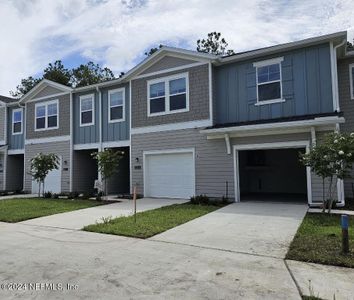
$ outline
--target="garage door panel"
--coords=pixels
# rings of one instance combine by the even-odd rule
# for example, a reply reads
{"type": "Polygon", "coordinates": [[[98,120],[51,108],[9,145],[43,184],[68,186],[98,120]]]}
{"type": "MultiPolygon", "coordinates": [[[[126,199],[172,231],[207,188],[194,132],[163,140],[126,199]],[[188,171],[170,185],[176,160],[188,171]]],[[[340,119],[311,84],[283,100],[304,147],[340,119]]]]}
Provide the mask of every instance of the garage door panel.
{"type": "MultiPolygon", "coordinates": [[[[61,157],[59,157],[59,165],[58,169],[50,171],[47,176],[44,183],[44,191],[46,192],[59,193],[61,192],[61,157]]],[[[32,183],[32,193],[38,193],[38,184],[37,182],[33,180],[32,183]]]]}
{"type": "Polygon", "coordinates": [[[195,187],[194,186],[194,165],[193,152],[188,153],[181,153],[159,154],[151,154],[146,156],[146,162],[145,166],[146,170],[145,175],[145,192],[146,196],[155,197],[184,198],[188,198],[194,194],[195,187]]]}

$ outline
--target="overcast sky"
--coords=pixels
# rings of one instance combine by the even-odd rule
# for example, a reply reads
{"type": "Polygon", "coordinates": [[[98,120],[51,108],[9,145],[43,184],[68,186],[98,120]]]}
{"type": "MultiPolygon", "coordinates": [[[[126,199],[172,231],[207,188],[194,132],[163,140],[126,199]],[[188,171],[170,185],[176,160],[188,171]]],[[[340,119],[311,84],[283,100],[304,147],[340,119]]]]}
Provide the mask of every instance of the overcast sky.
{"type": "Polygon", "coordinates": [[[236,51],[242,51],[344,30],[348,30],[348,39],[352,41],[354,33],[354,1],[350,0],[194,0],[36,0],[0,0],[0,94],[7,95],[10,90],[14,90],[20,79],[30,76],[39,76],[44,67],[50,62],[61,59],[67,67],[73,67],[91,60],[112,69],[116,74],[128,70],[145,57],[144,52],[153,46],[160,44],[195,49],[197,39],[212,31],[220,31],[229,43],[230,47],[236,51]]]}

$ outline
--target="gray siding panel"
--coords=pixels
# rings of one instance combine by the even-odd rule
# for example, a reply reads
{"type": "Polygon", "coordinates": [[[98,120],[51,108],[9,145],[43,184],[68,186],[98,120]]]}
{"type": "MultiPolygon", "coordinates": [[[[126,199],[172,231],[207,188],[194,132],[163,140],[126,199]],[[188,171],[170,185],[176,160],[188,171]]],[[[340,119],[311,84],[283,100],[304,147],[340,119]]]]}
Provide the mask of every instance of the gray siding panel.
{"type": "Polygon", "coordinates": [[[189,64],[196,63],[197,61],[181,58],[170,56],[166,56],[161,59],[154,64],[150,67],[143,71],[141,74],[146,74],[154,72],[161,71],[166,69],[178,67],[189,64]]]}
{"type": "Polygon", "coordinates": [[[46,86],[46,87],[38,92],[38,93],[31,97],[31,99],[38,98],[46,97],[50,97],[51,95],[56,94],[63,93],[63,90],[55,88],[51,86],[46,86]]]}
{"type": "Polygon", "coordinates": [[[0,107],[0,141],[5,141],[5,127],[6,111],[6,107],[0,107]]]}
{"type": "Polygon", "coordinates": [[[74,125],[74,144],[80,144],[95,143],[99,142],[99,99],[98,94],[96,90],[93,90],[73,95],[73,103],[74,125]],[[95,106],[94,125],[80,127],[80,96],[89,94],[95,94],[95,99],[94,104],[95,106]]]}
{"type": "Polygon", "coordinates": [[[197,66],[198,67],[189,68],[175,72],[171,72],[159,75],[141,79],[132,80],[132,110],[134,113],[132,117],[132,128],[165,124],[209,119],[209,77],[208,64],[197,66]],[[190,108],[188,112],[177,113],[159,116],[148,117],[147,113],[147,81],[153,79],[164,77],[185,72],[189,72],[189,104],[190,108]]]}
{"type": "Polygon", "coordinates": [[[123,85],[113,86],[108,88],[102,89],[102,116],[103,120],[102,133],[102,138],[103,142],[116,141],[129,140],[130,136],[129,126],[130,122],[129,84],[125,84],[123,85]],[[108,94],[109,90],[112,90],[123,87],[125,88],[125,121],[121,122],[109,123],[108,104],[108,94]]]}
{"type": "Polygon", "coordinates": [[[5,189],[4,184],[5,170],[4,172],[5,168],[5,156],[4,152],[2,153],[0,153],[0,190],[4,190],[5,189]]]}
{"type": "MultiPolygon", "coordinates": [[[[8,124],[7,128],[8,134],[8,140],[9,150],[14,150],[23,149],[24,147],[24,134],[20,134],[14,135],[12,133],[12,112],[13,110],[19,108],[17,107],[9,107],[8,110],[8,124]]],[[[24,132],[26,126],[24,124],[26,124],[26,113],[23,113],[23,132],[24,132]]]]}
{"type": "MultiPolygon", "coordinates": [[[[354,100],[351,101],[350,88],[349,65],[354,63],[354,57],[338,61],[338,76],[339,92],[340,110],[344,113],[345,123],[341,125],[341,129],[346,132],[354,132],[354,100]]],[[[352,187],[353,179],[344,180],[345,196],[349,198],[354,198],[352,187]]],[[[352,178],[354,178],[354,169],[352,172],[352,178]]]]}
{"type": "Polygon", "coordinates": [[[29,174],[30,170],[30,160],[38,153],[54,153],[62,158],[61,175],[62,175],[61,180],[61,192],[69,192],[70,188],[70,144],[69,140],[64,142],[55,142],[36,144],[26,145],[25,150],[25,172],[24,191],[31,191],[32,185],[32,178],[29,174]]]}
{"type": "Polygon", "coordinates": [[[324,44],[303,49],[285,52],[255,60],[251,60],[215,67],[215,79],[216,85],[215,98],[214,102],[215,106],[214,114],[217,123],[226,123],[248,121],[263,119],[269,119],[290,116],[332,112],[333,108],[330,63],[330,53],[329,44],[324,44]],[[254,62],[269,59],[275,57],[284,57],[282,64],[282,81],[283,97],[286,101],[282,103],[254,106],[257,100],[256,85],[256,68],[252,66],[254,62]]]}
{"type": "Polygon", "coordinates": [[[26,134],[26,139],[41,138],[53,137],[60,136],[70,135],[70,93],[62,96],[56,97],[49,97],[44,100],[33,102],[28,102],[26,105],[26,115],[27,119],[26,134]],[[40,131],[35,131],[35,105],[39,103],[47,102],[48,101],[55,100],[58,99],[59,103],[59,128],[57,129],[44,130],[40,131]]]}

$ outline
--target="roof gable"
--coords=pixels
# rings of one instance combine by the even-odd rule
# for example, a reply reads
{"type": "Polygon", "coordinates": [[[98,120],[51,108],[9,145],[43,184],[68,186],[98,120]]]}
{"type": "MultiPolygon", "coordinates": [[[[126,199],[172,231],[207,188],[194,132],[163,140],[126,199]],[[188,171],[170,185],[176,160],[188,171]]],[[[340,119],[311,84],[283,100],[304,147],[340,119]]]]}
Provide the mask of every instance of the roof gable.
{"type": "Polygon", "coordinates": [[[64,93],[68,93],[72,91],[72,88],[46,79],[44,79],[39,83],[20,99],[20,103],[24,103],[28,101],[33,100],[33,101],[60,94],[64,93]]]}

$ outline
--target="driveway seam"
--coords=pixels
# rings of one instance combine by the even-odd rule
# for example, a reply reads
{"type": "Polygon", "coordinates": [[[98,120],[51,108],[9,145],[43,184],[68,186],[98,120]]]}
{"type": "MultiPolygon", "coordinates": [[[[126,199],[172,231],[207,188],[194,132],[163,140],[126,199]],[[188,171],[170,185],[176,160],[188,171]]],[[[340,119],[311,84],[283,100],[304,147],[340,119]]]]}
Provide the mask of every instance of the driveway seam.
{"type": "Polygon", "coordinates": [[[287,259],[283,259],[285,265],[295,285],[297,289],[300,296],[301,299],[303,297],[302,292],[300,286],[291,270],[286,260],[287,259]]]}
{"type": "Polygon", "coordinates": [[[146,240],[154,242],[164,243],[178,245],[188,246],[196,248],[204,249],[209,250],[213,250],[225,252],[241,254],[254,256],[261,257],[276,259],[280,260],[284,260],[285,259],[274,256],[265,255],[254,253],[245,252],[241,251],[237,251],[219,248],[203,246],[200,246],[191,244],[174,242],[159,240],[148,238],[150,239],[146,239],[146,240]]]}

